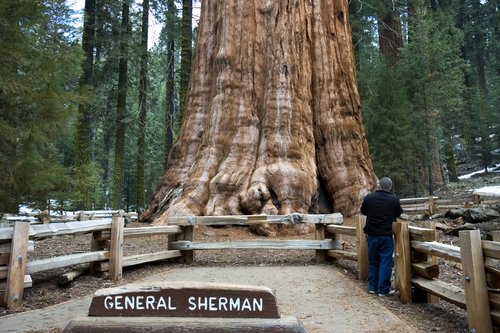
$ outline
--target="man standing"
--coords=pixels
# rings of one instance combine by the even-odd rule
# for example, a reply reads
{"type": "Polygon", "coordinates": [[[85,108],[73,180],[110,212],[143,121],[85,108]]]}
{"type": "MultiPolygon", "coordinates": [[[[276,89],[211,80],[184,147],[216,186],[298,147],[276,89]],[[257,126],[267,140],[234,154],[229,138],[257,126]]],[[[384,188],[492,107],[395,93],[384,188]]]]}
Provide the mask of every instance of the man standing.
{"type": "Polygon", "coordinates": [[[392,225],[401,214],[402,210],[399,198],[390,193],[392,186],[392,182],[390,178],[384,177],[379,180],[379,190],[369,194],[365,197],[361,209],[361,213],[367,216],[366,223],[364,231],[367,236],[369,270],[368,274],[369,286],[368,291],[372,294],[377,294],[382,297],[394,295],[394,290],[391,290],[392,259],[394,250],[394,244],[392,234],[392,225]]]}

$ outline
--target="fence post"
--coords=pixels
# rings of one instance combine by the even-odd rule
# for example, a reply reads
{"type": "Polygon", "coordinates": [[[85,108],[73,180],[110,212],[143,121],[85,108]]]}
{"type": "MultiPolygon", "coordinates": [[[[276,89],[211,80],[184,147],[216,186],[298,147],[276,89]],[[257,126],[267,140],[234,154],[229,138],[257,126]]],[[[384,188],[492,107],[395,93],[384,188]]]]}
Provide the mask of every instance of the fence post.
{"type": "Polygon", "coordinates": [[[357,252],[358,272],[358,276],[359,280],[366,281],[368,278],[368,249],[366,237],[364,233],[363,229],[366,223],[366,216],[359,214],[358,213],[355,217],[356,232],[357,244],[357,252]]]}
{"type": "Polygon", "coordinates": [[[464,286],[469,330],[480,333],[492,332],[492,325],[488,294],[486,282],[484,262],[481,239],[479,230],[465,230],[459,232],[461,258],[464,277],[464,286]]]}
{"type": "Polygon", "coordinates": [[[410,252],[411,250],[408,223],[404,222],[398,222],[394,224],[395,242],[395,254],[394,258],[395,274],[395,281],[396,289],[399,290],[399,298],[402,304],[411,303],[412,299],[411,292],[411,259],[410,252]]]}
{"type": "Polygon", "coordinates": [[[473,203],[475,204],[479,204],[481,203],[481,199],[480,195],[477,194],[473,194],[473,203]]]}
{"type": "MultiPolygon", "coordinates": [[[[92,252],[97,251],[99,251],[103,249],[101,245],[102,243],[102,239],[101,241],[102,235],[102,231],[95,231],[92,233],[91,244],[91,250],[92,252]]],[[[98,272],[99,262],[95,261],[90,263],[90,272],[93,274],[97,272],[98,272]]],[[[108,244],[109,246],[109,241],[108,244]]]]}
{"type": "Polygon", "coordinates": [[[16,222],[14,225],[14,229],[11,244],[11,250],[7,278],[7,283],[4,302],[8,310],[19,306],[22,304],[22,300],[24,288],[24,280],[26,269],[28,246],[30,226],[29,222],[16,222]]]}
{"type": "MultiPolygon", "coordinates": [[[[193,241],[194,239],[194,225],[190,225],[185,227],[184,228],[184,240],[189,241],[193,241]]],[[[185,262],[187,264],[192,264],[194,261],[194,250],[190,250],[186,251],[182,251],[184,252],[185,262]]]]}
{"type": "MultiPolygon", "coordinates": [[[[325,225],[321,223],[317,223],[316,225],[315,223],[315,239],[318,240],[324,240],[325,238],[325,225]]],[[[315,253],[315,259],[316,263],[321,264],[325,262],[325,254],[326,256],[325,250],[316,250],[315,253]]]]}
{"type": "MultiPolygon", "coordinates": [[[[194,241],[194,225],[181,225],[182,234],[168,235],[168,249],[171,249],[171,243],[177,241],[194,241]]],[[[182,257],[177,258],[176,262],[183,264],[192,264],[194,260],[194,250],[181,250],[182,257]]]]}
{"type": "MultiPolygon", "coordinates": [[[[434,295],[428,294],[427,301],[432,304],[439,303],[439,297],[438,297],[434,295]]],[[[433,221],[429,221],[426,223],[426,227],[434,230],[434,237],[433,241],[435,241],[436,229],[436,223],[433,221]]],[[[427,259],[433,264],[437,265],[438,263],[438,257],[434,255],[430,255],[427,259]]]]}
{"type": "Polygon", "coordinates": [[[120,216],[113,216],[112,220],[110,246],[109,271],[109,275],[110,279],[116,281],[122,278],[123,263],[123,250],[124,218],[120,216]]]}
{"type": "Polygon", "coordinates": [[[428,207],[429,216],[431,216],[435,214],[436,210],[436,206],[435,201],[433,196],[429,196],[428,204],[429,208],[428,207]]]}

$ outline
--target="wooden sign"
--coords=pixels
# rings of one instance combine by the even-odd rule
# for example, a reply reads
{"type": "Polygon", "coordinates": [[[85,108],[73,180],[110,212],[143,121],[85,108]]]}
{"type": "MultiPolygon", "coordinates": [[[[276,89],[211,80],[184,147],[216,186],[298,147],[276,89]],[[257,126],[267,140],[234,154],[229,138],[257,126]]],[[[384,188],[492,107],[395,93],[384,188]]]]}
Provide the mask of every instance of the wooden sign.
{"type": "Polygon", "coordinates": [[[280,318],[275,295],[271,289],[263,287],[216,283],[194,282],[177,282],[163,282],[151,284],[130,284],[125,286],[98,290],[94,295],[89,311],[90,316],[162,317],[197,317],[220,318],[280,318]]]}

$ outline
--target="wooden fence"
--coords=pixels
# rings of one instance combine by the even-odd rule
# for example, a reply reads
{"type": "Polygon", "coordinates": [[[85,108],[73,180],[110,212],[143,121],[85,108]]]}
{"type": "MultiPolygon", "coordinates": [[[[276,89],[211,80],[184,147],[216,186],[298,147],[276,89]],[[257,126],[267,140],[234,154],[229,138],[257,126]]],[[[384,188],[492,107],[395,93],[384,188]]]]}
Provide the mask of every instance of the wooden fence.
{"type": "Polygon", "coordinates": [[[412,198],[408,198],[400,199],[401,204],[404,213],[409,215],[424,214],[431,216],[437,213],[443,213],[451,209],[460,208],[468,208],[474,205],[483,204],[500,204],[500,198],[484,197],[475,194],[469,197],[465,197],[450,199],[440,199],[435,196],[412,198]]]}
{"type": "Polygon", "coordinates": [[[17,222],[28,222],[31,224],[42,224],[62,222],[87,221],[92,220],[109,218],[110,219],[115,215],[123,216],[126,222],[130,222],[137,221],[139,215],[135,212],[125,212],[121,210],[94,210],[92,211],[78,211],[70,212],[60,215],[50,215],[43,212],[32,213],[23,215],[9,214],[4,214],[0,220],[0,228],[8,227],[17,222]]]}
{"type": "MultiPolygon", "coordinates": [[[[420,302],[434,302],[438,298],[449,302],[467,310],[468,324],[470,332],[493,332],[493,325],[500,325],[500,232],[493,232],[494,241],[481,240],[479,230],[468,230],[459,232],[460,247],[436,242],[436,233],[432,225],[428,228],[409,226],[407,222],[396,222],[393,229],[395,242],[394,265],[395,286],[399,300],[403,303],[420,302]],[[438,257],[461,264],[464,279],[462,288],[443,281],[439,279],[438,257]]],[[[357,214],[354,227],[325,226],[325,230],[335,235],[326,235],[339,239],[338,234],[356,237],[357,253],[346,253],[342,251],[331,250],[326,253],[330,256],[339,259],[357,260],[358,274],[359,279],[366,280],[368,276],[368,267],[366,237],[361,233],[365,223],[365,217],[357,214]]]]}
{"type": "Polygon", "coordinates": [[[320,215],[295,214],[280,216],[230,216],[208,217],[185,217],[171,218],[169,226],[125,228],[123,214],[118,211],[112,219],[91,220],[72,222],[41,224],[32,224],[22,221],[15,222],[13,227],[0,228],[0,303],[8,308],[15,308],[21,304],[24,287],[32,287],[31,274],[49,270],[83,264],[90,264],[91,271],[100,272],[108,271],[110,279],[117,280],[121,278],[123,267],[167,259],[176,258],[181,262],[192,263],[194,250],[222,248],[257,249],[316,249],[320,257],[325,250],[340,249],[340,242],[323,238],[316,240],[258,240],[217,243],[202,243],[194,241],[194,225],[248,225],[258,223],[279,224],[314,223],[319,236],[325,225],[343,224],[342,214],[320,215]],[[81,234],[92,233],[90,252],[65,255],[28,262],[27,253],[34,250],[34,242],[50,237],[81,234]],[[123,256],[123,240],[135,237],[149,237],[167,234],[169,240],[163,251],[130,256],[123,256]]]}
{"type": "Polygon", "coordinates": [[[0,303],[9,308],[15,308],[21,304],[24,288],[32,286],[31,274],[49,270],[83,264],[89,264],[92,271],[109,271],[109,277],[115,281],[121,277],[123,267],[172,258],[181,257],[181,252],[177,250],[167,250],[151,253],[129,256],[123,256],[123,245],[124,239],[136,237],[148,237],[160,235],[173,235],[182,233],[182,229],[177,226],[168,226],[129,228],[124,228],[124,217],[117,215],[110,219],[32,225],[28,222],[15,222],[14,227],[0,228],[0,303]],[[84,234],[92,232],[91,251],[87,252],[60,256],[27,262],[27,252],[34,250],[34,242],[50,237],[84,234]]]}
{"type": "MultiPolygon", "coordinates": [[[[354,226],[345,226],[341,214],[317,215],[292,214],[277,216],[256,215],[248,216],[180,217],[171,218],[168,226],[132,228],[124,228],[124,218],[120,216],[101,220],[34,225],[24,222],[17,222],[13,227],[0,229],[0,294],[4,290],[2,299],[7,309],[21,305],[23,289],[31,285],[30,275],[42,271],[85,263],[91,263],[91,268],[96,271],[108,271],[110,279],[120,279],[124,267],[142,263],[173,258],[191,264],[194,259],[194,251],[218,249],[307,249],[316,251],[316,260],[321,263],[328,257],[357,261],[359,279],[366,280],[368,276],[368,267],[366,238],[363,232],[365,218],[360,215],[355,217],[354,226]],[[235,240],[228,242],[200,242],[195,239],[195,226],[250,225],[255,223],[280,224],[313,223],[315,227],[315,239],[295,240],[260,239],[254,240],[235,240]],[[33,242],[48,237],[79,234],[92,232],[91,251],[35,261],[27,262],[27,252],[33,248],[33,242]],[[124,239],[135,237],[149,237],[158,235],[168,235],[168,249],[159,252],[125,257],[122,252],[124,239]],[[356,253],[342,250],[341,241],[343,236],[355,237],[356,253]]],[[[435,229],[410,226],[403,221],[394,224],[395,248],[394,264],[395,284],[400,302],[432,301],[432,297],[438,297],[467,310],[469,330],[477,332],[492,332],[493,323],[500,325],[500,242],[496,241],[482,241],[477,230],[460,232],[460,247],[435,242],[435,229]],[[464,278],[463,289],[439,280],[438,257],[461,264],[464,278]]],[[[494,237],[500,240],[500,233],[494,237]]]]}

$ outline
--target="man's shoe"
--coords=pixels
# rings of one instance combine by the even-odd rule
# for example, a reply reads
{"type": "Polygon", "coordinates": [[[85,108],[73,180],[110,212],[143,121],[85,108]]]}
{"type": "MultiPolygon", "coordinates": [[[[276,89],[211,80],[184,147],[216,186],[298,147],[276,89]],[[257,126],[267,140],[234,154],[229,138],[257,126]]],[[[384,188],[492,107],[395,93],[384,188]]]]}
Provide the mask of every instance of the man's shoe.
{"type": "Polygon", "coordinates": [[[371,294],[377,294],[377,292],[373,290],[369,290],[368,293],[371,294]]]}
{"type": "Polygon", "coordinates": [[[390,291],[384,294],[380,293],[379,292],[378,296],[383,297],[393,296],[395,293],[395,291],[394,290],[390,290],[390,291]]]}

